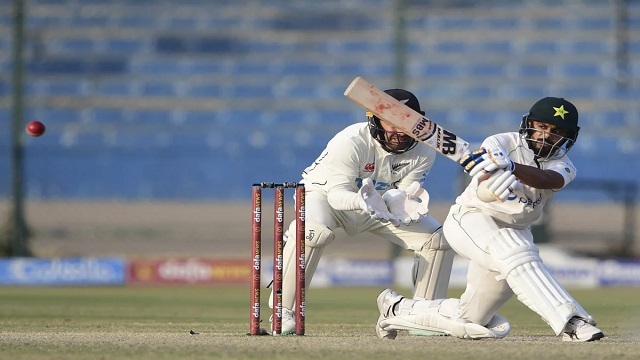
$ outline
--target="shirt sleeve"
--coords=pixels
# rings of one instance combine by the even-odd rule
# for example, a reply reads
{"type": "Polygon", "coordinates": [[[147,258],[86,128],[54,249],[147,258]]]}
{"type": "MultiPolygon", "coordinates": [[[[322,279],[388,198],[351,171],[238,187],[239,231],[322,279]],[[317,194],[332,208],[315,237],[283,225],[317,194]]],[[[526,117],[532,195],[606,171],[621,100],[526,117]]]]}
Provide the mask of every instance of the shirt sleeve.
{"type": "Polygon", "coordinates": [[[360,156],[358,152],[357,147],[351,139],[334,139],[327,145],[327,155],[324,160],[327,172],[326,180],[327,198],[329,205],[336,210],[356,210],[361,209],[359,198],[355,184],[359,169],[359,160],[360,156]]]}
{"type": "Polygon", "coordinates": [[[548,167],[546,169],[554,171],[560,174],[564,179],[564,184],[562,188],[554,189],[555,190],[559,190],[567,186],[570,182],[574,180],[577,174],[577,170],[573,164],[570,160],[561,158],[561,159],[550,162],[548,167]]]}

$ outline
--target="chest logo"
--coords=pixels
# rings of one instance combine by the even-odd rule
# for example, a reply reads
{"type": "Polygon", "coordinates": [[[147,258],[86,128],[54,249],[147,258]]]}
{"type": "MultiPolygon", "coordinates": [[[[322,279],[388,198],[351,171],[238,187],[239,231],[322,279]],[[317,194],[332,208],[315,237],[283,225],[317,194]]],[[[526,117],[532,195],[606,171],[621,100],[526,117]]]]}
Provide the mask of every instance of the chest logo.
{"type": "Polygon", "coordinates": [[[367,172],[373,172],[375,169],[375,164],[373,163],[369,163],[364,166],[364,171],[367,172]]]}
{"type": "Polygon", "coordinates": [[[393,172],[397,172],[403,168],[409,165],[409,163],[407,162],[403,162],[401,163],[393,164],[392,166],[392,170],[393,172]]]}

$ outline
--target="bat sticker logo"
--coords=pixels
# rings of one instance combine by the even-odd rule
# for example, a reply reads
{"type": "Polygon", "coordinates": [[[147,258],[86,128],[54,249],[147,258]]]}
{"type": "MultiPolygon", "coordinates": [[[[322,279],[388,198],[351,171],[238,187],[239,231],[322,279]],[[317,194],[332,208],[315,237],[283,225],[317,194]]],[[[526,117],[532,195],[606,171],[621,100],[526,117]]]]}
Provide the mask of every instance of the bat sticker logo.
{"type": "Polygon", "coordinates": [[[426,141],[434,135],[436,131],[436,126],[434,126],[434,123],[425,117],[420,120],[413,126],[412,133],[416,136],[422,141],[426,141]]]}
{"type": "Polygon", "coordinates": [[[442,154],[447,155],[452,155],[456,154],[457,149],[456,142],[457,138],[456,135],[446,130],[441,128],[438,125],[438,143],[437,147],[441,149],[442,154]]]}

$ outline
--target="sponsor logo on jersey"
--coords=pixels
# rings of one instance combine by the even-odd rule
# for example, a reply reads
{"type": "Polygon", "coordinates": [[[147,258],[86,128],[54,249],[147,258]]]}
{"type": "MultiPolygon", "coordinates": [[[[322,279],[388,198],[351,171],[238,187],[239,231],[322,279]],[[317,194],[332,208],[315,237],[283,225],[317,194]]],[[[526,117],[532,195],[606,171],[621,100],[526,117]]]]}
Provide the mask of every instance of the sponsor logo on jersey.
{"type": "Polygon", "coordinates": [[[571,173],[571,171],[568,167],[564,167],[566,168],[564,169],[567,173],[571,173]]]}
{"type": "Polygon", "coordinates": [[[526,197],[520,197],[519,200],[520,203],[523,203],[534,208],[542,202],[542,195],[540,195],[535,201],[526,197]]]}
{"type": "Polygon", "coordinates": [[[402,162],[404,163],[400,163],[394,164],[392,166],[392,172],[397,172],[403,168],[409,165],[409,162],[402,162]]]}
{"type": "Polygon", "coordinates": [[[369,163],[364,166],[364,171],[367,172],[373,172],[375,169],[375,164],[373,163],[369,163]]]}

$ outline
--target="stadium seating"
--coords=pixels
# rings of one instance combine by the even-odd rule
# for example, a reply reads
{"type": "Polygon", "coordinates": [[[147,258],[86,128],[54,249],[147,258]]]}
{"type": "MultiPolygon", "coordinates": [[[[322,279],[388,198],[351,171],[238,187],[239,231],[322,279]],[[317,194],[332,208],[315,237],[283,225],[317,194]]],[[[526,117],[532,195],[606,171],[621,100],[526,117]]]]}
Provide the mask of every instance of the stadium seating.
{"type": "MultiPolygon", "coordinates": [[[[378,0],[334,0],[293,3],[283,0],[246,2],[194,0],[178,2],[167,0],[110,1],[80,0],[28,0],[27,80],[28,112],[47,123],[49,140],[29,143],[29,163],[69,161],[69,173],[49,177],[29,166],[29,178],[38,183],[39,196],[160,198],[200,197],[194,188],[207,189],[203,196],[219,200],[248,197],[245,185],[254,181],[297,180],[304,167],[314,160],[334,133],[354,122],[363,120],[363,110],[341,95],[353,76],[364,76],[381,87],[396,87],[393,2],[378,0]],[[97,168],[87,158],[100,155],[100,171],[85,171],[97,168]],[[122,181],[122,171],[132,171],[128,181],[122,181]],[[69,177],[81,185],[69,186],[69,177]]],[[[578,166],[587,166],[593,153],[616,151],[609,169],[611,176],[629,176],[621,171],[631,155],[629,138],[640,132],[636,101],[640,95],[640,46],[637,39],[640,29],[640,3],[630,2],[626,64],[617,59],[615,11],[610,1],[576,3],[570,0],[558,0],[550,12],[546,3],[521,0],[480,3],[470,1],[418,0],[409,2],[406,17],[406,86],[418,95],[429,116],[475,143],[496,131],[516,131],[522,114],[539,98],[550,95],[567,97],[579,106],[581,113],[581,141],[572,152],[578,166]]],[[[0,123],[9,118],[11,2],[1,2],[0,11],[0,53],[0,123]]],[[[434,200],[452,200],[456,191],[450,181],[441,181],[434,170],[431,183],[434,200]]],[[[8,148],[9,134],[1,124],[0,149],[8,148]]],[[[7,184],[0,181],[0,196],[8,194],[7,184]]],[[[9,159],[0,156],[0,169],[6,169],[9,159]]],[[[442,173],[450,175],[456,170],[442,165],[442,173]]]]}

